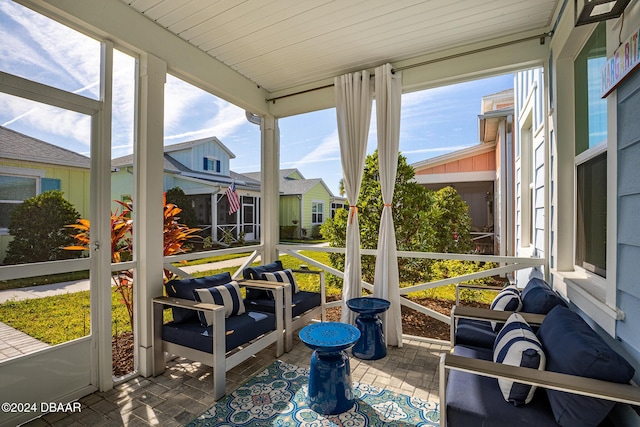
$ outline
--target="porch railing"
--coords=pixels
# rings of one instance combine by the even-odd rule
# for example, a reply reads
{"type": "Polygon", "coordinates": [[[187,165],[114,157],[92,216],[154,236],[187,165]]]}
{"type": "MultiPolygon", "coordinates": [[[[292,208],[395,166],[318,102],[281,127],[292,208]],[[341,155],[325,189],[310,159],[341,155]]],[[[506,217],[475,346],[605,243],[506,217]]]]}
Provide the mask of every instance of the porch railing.
{"type": "MultiPolygon", "coordinates": [[[[450,317],[416,303],[406,298],[408,294],[447,285],[458,285],[464,282],[500,275],[501,276],[520,270],[544,265],[545,260],[540,258],[466,254],[439,253],[399,251],[397,257],[408,258],[416,258],[438,260],[453,260],[495,263],[497,267],[477,272],[425,283],[400,288],[401,304],[449,325],[451,321],[450,317]]],[[[243,269],[255,261],[262,251],[263,246],[245,246],[241,247],[178,255],[165,258],[165,268],[182,277],[193,277],[172,264],[178,261],[199,259],[219,255],[250,252],[251,254],[238,268],[231,277],[237,278],[241,276],[243,269]]],[[[311,245],[290,245],[276,245],[280,254],[287,254],[301,260],[306,264],[323,270],[328,273],[344,279],[344,272],[321,263],[299,252],[304,251],[335,253],[345,253],[345,248],[334,248],[311,245]]],[[[327,308],[341,306],[342,299],[327,303],[327,308]]],[[[364,249],[360,251],[362,255],[376,255],[376,250],[364,249]]],[[[363,281],[361,287],[373,293],[373,285],[363,281]]],[[[474,286],[474,288],[489,290],[496,287],[474,286]]]]}

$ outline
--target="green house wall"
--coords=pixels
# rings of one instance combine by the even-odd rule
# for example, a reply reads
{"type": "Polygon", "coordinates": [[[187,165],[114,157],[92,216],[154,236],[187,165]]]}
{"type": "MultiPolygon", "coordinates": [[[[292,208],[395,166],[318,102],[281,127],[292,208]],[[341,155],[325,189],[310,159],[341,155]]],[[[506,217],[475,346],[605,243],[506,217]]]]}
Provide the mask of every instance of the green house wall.
{"type": "Polygon", "coordinates": [[[297,225],[301,224],[300,223],[300,201],[297,195],[288,196],[284,195],[280,195],[280,207],[279,220],[281,226],[289,226],[296,225],[292,221],[298,221],[297,225]]]}
{"type": "Polygon", "coordinates": [[[320,183],[318,183],[303,195],[302,206],[302,227],[306,228],[308,235],[310,235],[312,227],[317,224],[312,223],[312,202],[323,202],[323,221],[329,217],[330,213],[330,200],[331,196],[324,186],[320,183]]]}

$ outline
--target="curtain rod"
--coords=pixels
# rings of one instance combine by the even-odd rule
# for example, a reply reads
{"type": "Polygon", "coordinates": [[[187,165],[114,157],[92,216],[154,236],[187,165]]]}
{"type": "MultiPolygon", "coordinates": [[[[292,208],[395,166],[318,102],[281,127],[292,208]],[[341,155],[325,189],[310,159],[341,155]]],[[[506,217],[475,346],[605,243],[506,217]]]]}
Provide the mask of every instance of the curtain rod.
{"type": "MultiPolygon", "coordinates": [[[[480,53],[532,40],[539,39],[541,45],[545,44],[545,38],[553,36],[551,32],[527,37],[477,49],[430,60],[408,65],[395,68],[392,68],[392,73],[418,67],[458,58],[473,54],[480,53]]],[[[334,83],[325,85],[275,97],[265,99],[265,103],[273,102],[274,104],[277,100],[289,97],[329,88],[334,86],[334,83]]],[[[371,74],[372,78],[375,74],[371,74]]]]}

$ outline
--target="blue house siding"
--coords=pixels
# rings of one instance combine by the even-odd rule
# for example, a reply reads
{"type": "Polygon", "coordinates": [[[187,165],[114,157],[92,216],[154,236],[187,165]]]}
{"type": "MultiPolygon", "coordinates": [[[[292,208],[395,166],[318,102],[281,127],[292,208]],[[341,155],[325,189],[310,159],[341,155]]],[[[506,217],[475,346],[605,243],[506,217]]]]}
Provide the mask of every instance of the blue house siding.
{"type": "Polygon", "coordinates": [[[215,143],[205,143],[203,144],[195,145],[187,149],[171,152],[170,155],[179,162],[196,171],[205,171],[203,159],[208,158],[213,158],[220,161],[220,171],[213,171],[214,173],[225,176],[230,176],[229,163],[230,157],[227,151],[215,143]]]}
{"type": "MultiPolygon", "coordinates": [[[[545,207],[547,203],[546,185],[546,144],[543,109],[544,105],[544,77],[542,68],[537,68],[516,73],[514,82],[516,129],[516,155],[520,159],[516,166],[515,180],[516,216],[516,253],[520,256],[532,256],[545,258],[546,254],[546,228],[545,207]],[[525,177],[521,176],[523,170],[527,171],[525,177]],[[523,160],[529,163],[522,166],[523,160]],[[527,239],[522,239],[526,233],[527,239]]],[[[525,286],[529,278],[530,270],[526,269],[517,273],[517,280],[520,286],[525,286]]]]}
{"type": "Polygon", "coordinates": [[[636,72],[617,89],[618,104],[617,113],[618,144],[617,151],[618,173],[618,192],[617,196],[618,218],[617,243],[617,305],[625,314],[625,318],[616,324],[616,335],[623,348],[635,358],[635,367],[640,366],[640,335],[637,328],[640,323],[640,253],[640,223],[637,216],[640,211],[640,143],[640,73],[636,72]]]}

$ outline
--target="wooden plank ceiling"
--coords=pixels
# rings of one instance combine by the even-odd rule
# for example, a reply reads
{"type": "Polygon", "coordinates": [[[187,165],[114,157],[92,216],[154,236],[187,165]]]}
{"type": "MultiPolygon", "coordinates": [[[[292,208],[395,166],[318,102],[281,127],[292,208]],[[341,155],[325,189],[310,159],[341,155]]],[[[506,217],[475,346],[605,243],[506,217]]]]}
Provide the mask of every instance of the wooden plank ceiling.
{"type": "Polygon", "coordinates": [[[156,23],[209,54],[270,92],[276,92],[389,62],[395,62],[472,43],[537,30],[542,33],[549,30],[559,0],[360,0],[121,0],[156,23]]]}

